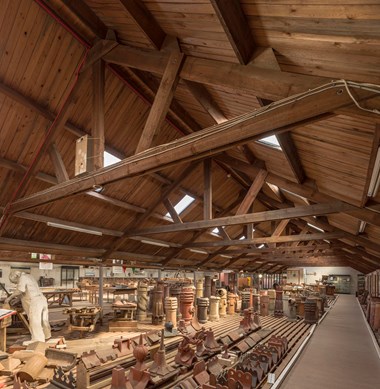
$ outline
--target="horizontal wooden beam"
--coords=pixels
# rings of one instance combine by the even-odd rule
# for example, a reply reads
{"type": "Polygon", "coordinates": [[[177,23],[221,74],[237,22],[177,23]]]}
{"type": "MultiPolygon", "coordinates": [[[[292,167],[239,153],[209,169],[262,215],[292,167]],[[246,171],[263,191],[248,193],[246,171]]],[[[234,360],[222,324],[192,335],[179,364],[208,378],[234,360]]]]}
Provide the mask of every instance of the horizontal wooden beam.
{"type": "MultiPolygon", "coordinates": [[[[230,90],[237,90],[246,92],[256,96],[272,100],[278,100],[330,81],[326,78],[313,76],[308,76],[274,70],[265,68],[254,60],[247,65],[236,64],[213,60],[187,56],[180,74],[180,78],[185,80],[192,81],[207,85],[224,87],[230,90]]],[[[164,71],[168,56],[167,53],[155,51],[141,50],[135,48],[119,45],[103,57],[105,61],[162,75],[164,71]]]]}
{"type": "MultiPolygon", "coordinates": [[[[238,117],[226,122],[173,141],[164,145],[158,146],[128,158],[110,167],[104,168],[80,178],[75,178],[64,183],[59,184],[54,187],[18,200],[11,205],[8,211],[13,212],[21,211],[88,190],[95,185],[101,185],[128,177],[152,173],[179,163],[200,159],[213,155],[237,145],[261,138],[263,135],[279,131],[286,131],[288,126],[292,126],[338,107],[347,105],[351,103],[351,99],[345,90],[343,84],[337,83],[313,90],[301,96],[273,103],[270,107],[264,107],[256,111],[238,117]],[[292,115],[288,114],[291,108],[292,115]]],[[[369,97],[369,92],[359,91],[360,95],[357,99],[363,99],[369,97]]]]}
{"type": "MultiPolygon", "coordinates": [[[[345,204],[341,202],[335,202],[328,204],[320,204],[307,206],[303,206],[278,210],[259,212],[251,214],[231,216],[209,220],[189,222],[181,224],[147,228],[146,229],[130,231],[127,235],[129,236],[138,235],[144,235],[194,230],[236,225],[240,225],[250,223],[256,223],[266,221],[288,219],[296,218],[305,216],[322,215],[343,212],[351,207],[349,204],[345,204]]],[[[279,239],[283,237],[269,237],[268,243],[272,239],[279,239]]]]}

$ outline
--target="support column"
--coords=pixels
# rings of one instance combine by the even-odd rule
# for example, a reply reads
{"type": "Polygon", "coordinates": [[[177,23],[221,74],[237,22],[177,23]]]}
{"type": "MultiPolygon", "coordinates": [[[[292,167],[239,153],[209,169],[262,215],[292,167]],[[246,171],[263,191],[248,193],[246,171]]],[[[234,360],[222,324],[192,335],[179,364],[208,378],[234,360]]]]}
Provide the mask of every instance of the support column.
{"type": "Polygon", "coordinates": [[[102,322],[103,320],[103,310],[104,306],[103,297],[103,271],[104,269],[102,265],[100,265],[99,268],[99,295],[98,302],[101,309],[100,316],[100,323],[103,324],[102,322]]]}

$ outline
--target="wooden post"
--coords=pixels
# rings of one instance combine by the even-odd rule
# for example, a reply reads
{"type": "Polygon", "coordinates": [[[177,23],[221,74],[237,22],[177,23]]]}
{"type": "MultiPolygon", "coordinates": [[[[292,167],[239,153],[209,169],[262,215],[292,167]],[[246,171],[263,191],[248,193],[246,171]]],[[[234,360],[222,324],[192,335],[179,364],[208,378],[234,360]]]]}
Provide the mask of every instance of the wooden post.
{"type": "Polygon", "coordinates": [[[103,320],[102,322],[103,316],[103,305],[104,307],[103,298],[103,271],[104,269],[102,265],[100,265],[99,268],[99,297],[98,301],[100,308],[101,306],[100,319],[100,323],[103,324],[103,320]]]}

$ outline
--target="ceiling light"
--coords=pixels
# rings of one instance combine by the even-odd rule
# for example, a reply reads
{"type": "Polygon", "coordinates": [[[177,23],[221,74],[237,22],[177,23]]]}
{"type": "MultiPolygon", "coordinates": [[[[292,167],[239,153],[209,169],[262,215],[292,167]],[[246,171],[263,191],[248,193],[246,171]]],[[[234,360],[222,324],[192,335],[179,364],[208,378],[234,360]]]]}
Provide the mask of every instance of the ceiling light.
{"type": "Polygon", "coordinates": [[[326,232],[324,230],[310,223],[307,223],[308,226],[313,228],[319,231],[324,232],[326,232]]]}
{"type": "Polygon", "coordinates": [[[232,256],[221,254],[220,256],[222,257],[231,259],[232,257],[232,256]]]}
{"type": "Polygon", "coordinates": [[[265,244],[262,244],[257,247],[260,249],[261,249],[265,247],[265,244]]]}
{"type": "Polygon", "coordinates": [[[147,244],[156,246],[165,247],[169,247],[171,246],[167,243],[157,241],[149,240],[141,240],[141,242],[147,244]]]}
{"type": "Polygon", "coordinates": [[[195,253],[204,254],[208,254],[208,252],[204,250],[199,249],[195,249],[192,248],[188,249],[188,250],[195,253]]]}
{"type": "Polygon", "coordinates": [[[359,227],[359,233],[364,233],[366,226],[366,222],[362,221],[361,220],[359,227]]]}
{"type": "Polygon", "coordinates": [[[380,148],[378,148],[376,158],[374,165],[372,174],[369,186],[368,191],[367,193],[368,197],[375,197],[378,191],[380,183],[380,148]]]}
{"type": "Polygon", "coordinates": [[[47,226],[63,229],[90,234],[101,236],[102,236],[102,232],[97,230],[89,229],[75,226],[64,224],[52,222],[47,222],[47,226]]]}

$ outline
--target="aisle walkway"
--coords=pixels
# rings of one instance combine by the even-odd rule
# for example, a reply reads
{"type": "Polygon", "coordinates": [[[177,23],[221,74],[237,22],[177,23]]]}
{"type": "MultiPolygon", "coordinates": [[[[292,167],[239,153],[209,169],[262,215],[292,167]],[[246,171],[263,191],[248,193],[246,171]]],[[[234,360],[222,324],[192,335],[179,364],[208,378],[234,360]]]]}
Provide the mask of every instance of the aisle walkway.
{"type": "Polygon", "coordinates": [[[371,389],[380,388],[380,361],[365,323],[355,296],[351,295],[340,295],[336,303],[324,320],[318,327],[298,360],[280,387],[282,389],[319,389],[323,388],[342,389],[371,389]]]}

